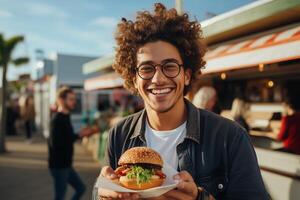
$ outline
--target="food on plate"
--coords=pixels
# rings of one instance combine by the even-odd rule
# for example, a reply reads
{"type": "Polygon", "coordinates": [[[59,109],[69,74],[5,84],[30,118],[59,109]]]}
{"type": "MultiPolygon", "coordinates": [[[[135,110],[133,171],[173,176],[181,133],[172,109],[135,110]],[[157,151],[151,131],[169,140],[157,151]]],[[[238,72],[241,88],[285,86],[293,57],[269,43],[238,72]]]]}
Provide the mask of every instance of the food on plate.
{"type": "Polygon", "coordinates": [[[130,149],[129,149],[123,153],[118,162],[119,167],[115,171],[119,178],[119,183],[123,186],[129,189],[138,190],[142,190],[151,188],[161,186],[167,176],[162,172],[163,161],[159,153],[152,149],[147,147],[135,147],[130,149]]]}

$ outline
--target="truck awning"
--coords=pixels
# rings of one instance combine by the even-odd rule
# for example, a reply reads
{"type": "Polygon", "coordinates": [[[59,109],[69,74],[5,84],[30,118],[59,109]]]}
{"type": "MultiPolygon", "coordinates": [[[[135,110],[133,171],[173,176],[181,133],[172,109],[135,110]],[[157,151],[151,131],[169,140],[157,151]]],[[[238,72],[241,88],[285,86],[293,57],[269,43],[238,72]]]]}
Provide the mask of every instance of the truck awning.
{"type": "Polygon", "coordinates": [[[201,70],[203,74],[219,72],[249,67],[257,66],[260,64],[267,64],[284,61],[296,59],[300,59],[300,24],[290,26],[289,28],[283,28],[267,32],[252,36],[242,40],[234,41],[215,46],[209,49],[209,50],[205,56],[205,59],[207,63],[205,69],[201,70]]]}
{"type": "Polygon", "coordinates": [[[102,75],[94,78],[87,79],[84,83],[84,89],[88,91],[101,89],[105,89],[121,87],[123,86],[123,80],[117,73],[113,72],[110,72],[112,73],[102,75]]]}

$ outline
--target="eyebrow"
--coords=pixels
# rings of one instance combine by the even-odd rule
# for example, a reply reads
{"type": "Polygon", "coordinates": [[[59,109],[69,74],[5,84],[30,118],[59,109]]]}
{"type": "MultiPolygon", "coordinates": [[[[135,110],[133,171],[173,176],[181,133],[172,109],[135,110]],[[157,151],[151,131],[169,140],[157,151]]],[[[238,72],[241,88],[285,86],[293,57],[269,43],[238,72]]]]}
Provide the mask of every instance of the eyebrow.
{"type": "MultiPolygon", "coordinates": [[[[169,62],[174,62],[180,64],[180,62],[176,59],[172,58],[169,58],[162,60],[161,63],[162,64],[169,62]]],[[[139,64],[138,63],[138,67],[145,64],[156,64],[154,61],[150,60],[146,61],[144,61],[139,64]]]]}

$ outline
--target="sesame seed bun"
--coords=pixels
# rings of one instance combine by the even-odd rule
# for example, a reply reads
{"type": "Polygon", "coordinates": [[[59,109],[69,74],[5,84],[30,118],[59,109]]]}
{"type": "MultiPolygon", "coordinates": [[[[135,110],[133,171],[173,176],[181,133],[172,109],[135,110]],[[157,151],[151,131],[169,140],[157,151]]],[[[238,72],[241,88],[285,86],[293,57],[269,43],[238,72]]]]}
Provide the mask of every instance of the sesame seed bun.
{"type": "Polygon", "coordinates": [[[157,165],[161,167],[163,166],[163,161],[159,153],[152,149],[147,147],[136,147],[129,149],[123,153],[118,162],[118,165],[135,164],[141,163],[157,165]]]}

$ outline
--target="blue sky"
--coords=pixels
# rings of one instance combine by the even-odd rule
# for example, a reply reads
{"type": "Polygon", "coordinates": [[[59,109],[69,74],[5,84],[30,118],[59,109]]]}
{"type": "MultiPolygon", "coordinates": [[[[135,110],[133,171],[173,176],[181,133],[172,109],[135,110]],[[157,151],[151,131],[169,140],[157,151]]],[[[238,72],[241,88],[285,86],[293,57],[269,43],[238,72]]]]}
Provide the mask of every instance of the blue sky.
{"type": "MultiPolygon", "coordinates": [[[[17,69],[10,65],[8,77],[11,79],[15,79],[19,73],[32,72],[33,68],[36,49],[43,49],[47,57],[48,53],[56,52],[81,55],[99,56],[113,53],[114,43],[113,35],[117,22],[123,17],[133,19],[137,10],[147,10],[152,9],[155,2],[161,2],[169,8],[175,6],[175,0],[110,0],[0,0],[0,32],[4,33],[5,37],[9,37],[13,35],[20,34],[25,36],[26,41],[17,48],[14,56],[25,55],[31,58],[30,64],[21,67],[17,69]]],[[[195,17],[201,21],[205,19],[207,12],[218,14],[234,9],[253,2],[255,0],[183,0],[183,8],[191,17],[195,17]]]]}

